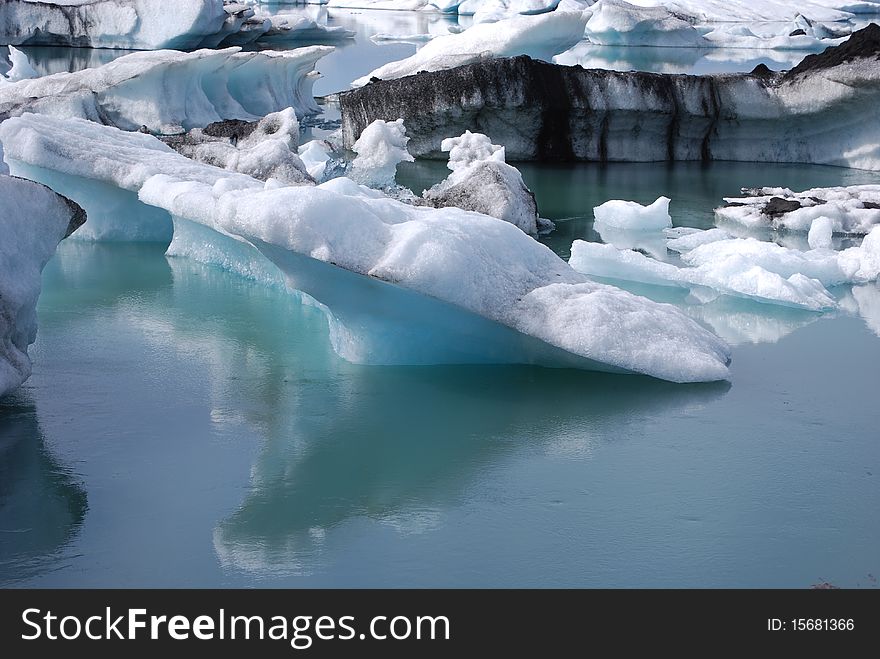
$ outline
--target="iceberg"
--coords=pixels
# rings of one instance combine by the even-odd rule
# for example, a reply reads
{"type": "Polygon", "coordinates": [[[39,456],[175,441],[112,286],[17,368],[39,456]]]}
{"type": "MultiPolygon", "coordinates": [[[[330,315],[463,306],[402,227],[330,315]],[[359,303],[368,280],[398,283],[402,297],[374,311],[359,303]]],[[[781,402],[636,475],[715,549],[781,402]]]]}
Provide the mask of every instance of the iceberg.
{"type": "Polygon", "coordinates": [[[41,271],[54,253],[59,242],[85,222],[85,214],[79,206],[37,183],[0,175],[0,228],[4,237],[0,244],[0,397],[17,388],[31,375],[32,365],[26,349],[36,340],[37,326],[36,306],[41,287],[41,271]]]}
{"type": "Polygon", "coordinates": [[[727,205],[715,210],[718,219],[740,225],[748,229],[772,229],[803,232],[810,231],[814,221],[822,217],[831,219],[833,233],[849,235],[864,235],[880,223],[880,185],[857,185],[839,187],[810,189],[802,192],[794,192],[788,188],[770,187],[743,190],[744,197],[726,198],[727,205]]]}
{"type": "Polygon", "coordinates": [[[98,68],[71,73],[62,73],[0,86],[0,120],[28,112],[47,114],[60,117],[77,117],[112,125],[127,130],[138,130],[143,127],[154,133],[175,134],[225,119],[257,120],[267,114],[293,107],[299,118],[320,112],[311,92],[317,75],[314,71],[315,63],[334,49],[327,46],[314,46],[287,51],[242,52],[240,48],[229,48],[217,51],[201,50],[190,53],[175,51],[138,52],[124,56],[98,68]]]}
{"type": "Polygon", "coordinates": [[[216,48],[220,46],[244,45],[258,41],[268,44],[308,39],[343,40],[352,38],[354,34],[344,28],[321,25],[306,17],[286,14],[267,15],[246,4],[221,0],[177,0],[171,13],[167,0],[5,0],[0,6],[0,44],[43,46],[62,46],[143,50],[216,48]]]}
{"type": "MultiPolygon", "coordinates": [[[[344,142],[349,146],[364,127],[374,120],[404,118],[410,138],[409,148],[412,155],[442,158],[441,140],[470,129],[487,135],[493,142],[505,145],[510,160],[633,162],[684,160],[817,163],[880,171],[880,123],[871,120],[880,95],[880,68],[875,63],[880,50],[880,26],[870,25],[839,46],[809,57],[785,75],[758,68],[753,73],[697,76],[594,70],[550,64],[524,57],[484,59],[448,70],[420,73],[403,79],[380,81],[340,94],[344,142]]],[[[442,40],[435,39],[419,53],[442,40]]]]}
{"type": "Polygon", "coordinates": [[[478,24],[461,33],[436,37],[409,58],[384,65],[351,83],[355,87],[362,87],[374,79],[387,80],[410,76],[422,71],[436,71],[453,68],[487,59],[524,55],[547,59],[572,47],[583,38],[586,18],[582,12],[554,12],[532,16],[518,16],[493,23],[478,24]]]}
{"type": "Polygon", "coordinates": [[[24,53],[13,46],[8,46],[10,65],[9,69],[4,73],[0,75],[0,85],[7,83],[39,77],[40,74],[35,70],[24,53]]]}
{"type": "Polygon", "coordinates": [[[619,250],[614,246],[576,240],[572,246],[570,264],[575,270],[589,275],[661,286],[673,286],[695,289],[697,299],[712,299],[699,289],[704,288],[717,293],[769,304],[775,304],[814,311],[824,311],[836,308],[836,302],[820,282],[797,273],[786,278],[734,255],[721,259],[707,260],[696,267],[682,267],[659,261],[632,250],[619,250]]]}
{"type": "Polygon", "coordinates": [[[442,141],[441,149],[450,153],[448,167],[453,172],[448,178],[423,192],[423,199],[435,207],[456,207],[485,214],[512,223],[529,235],[537,235],[539,228],[538,210],[534,195],[526,186],[519,171],[504,161],[505,148],[491,143],[487,136],[466,131],[463,135],[442,141]]]}
{"type": "Polygon", "coordinates": [[[274,187],[243,175],[190,161],[148,135],[127,133],[91,122],[27,115],[6,120],[0,127],[7,162],[13,171],[55,180],[93,204],[99,203],[90,186],[113,187],[131,195],[131,203],[153,206],[173,218],[175,234],[183,225],[197,226],[202,236],[189,249],[195,255],[210,240],[214,262],[242,272],[249,265],[276,281],[278,274],[289,289],[306,295],[327,314],[333,344],[339,354],[352,361],[377,364],[512,363],[642,374],[677,382],[721,380],[728,376],[729,349],[722,341],[676,309],[591,280],[578,273],[546,247],[506,221],[454,208],[437,209],[408,205],[342,177],[318,186],[274,187]]]}
{"type": "Polygon", "coordinates": [[[402,162],[410,162],[414,160],[407,150],[408,139],[402,118],[395,121],[375,121],[365,128],[351,148],[357,155],[351,165],[350,178],[364,185],[380,188],[390,188],[396,185],[395,179],[397,166],[402,162]]]}
{"type": "Polygon", "coordinates": [[[155,49],[190,49],[199,47],[204,39],[223,30],[228,17],[222,0],[185,0],[174,3],[174,10],[170,12],[167,0],[40,0],[5,0],[0,6],[0,43],[17,45],[70,46],[102,48],[155,49]]]}
{"type": "Polygon", "coordinates": [[[613,229],[625,231],[661,231],[672,226],[672,221],[669,212],[670,199],[662,196],[650,205],[644,206],[636,202],[620,200],[610,200],[593,209],[596,224],[613,229]]]}

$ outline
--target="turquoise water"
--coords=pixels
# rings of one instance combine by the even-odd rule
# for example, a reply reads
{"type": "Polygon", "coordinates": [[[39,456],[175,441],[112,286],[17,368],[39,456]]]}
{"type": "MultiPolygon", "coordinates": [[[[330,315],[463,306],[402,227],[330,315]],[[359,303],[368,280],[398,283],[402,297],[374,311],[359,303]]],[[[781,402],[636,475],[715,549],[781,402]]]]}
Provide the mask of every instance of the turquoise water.
{"type": "MultiPolygon", "coordinates": [[[[20,586],[755,586],[806,587],[825,579],[842,586],[871,586],[880,538],[880,450],[873,402],[880,383],[880,340],[859,316],[824,317],[732,302],[714,312],[746,334],[735,350],[730,383],[686,387],[635,377],[510,367],[362,367],[343,362],[330,350],[324,316],[283,294],[186,259],[165,259],[160,246],[65,244],[45,270],[34,376],[0,407],[0,584],[20,586]]],[[[576,170],[581,192],[559,180],[537,190],[539,204],[570,218],[629,180],[631,198],[650,198],[658,184],[671,192],[688,190],[693,216],[709,214],[718,194],[740,184],[740,165],[665,170],[652,179],[643,165],[612,167],[605,188],[596,189],[600,173],[576,170]]],[[[846,181],[857,174],[847,170],[769,168],[793,183],[846,181]]],[[[564,225],[574,235],[587,226],[575,218],[564,225]]]]}
{"type": "MultiPolygon", "coordinates": [[[[343,362],[330,348],[325,317],[290,296],[186,259],[167,259],[159,245],[97,245],[65,243],[45,270],[33,375],[19,392],[0,400],[0,586],[365,586],[806,587],[824,580],[842,586],[876,587],[880,538],[880,448],[875,401],[880,381],[880,287],[835,291],[851,312],[825,316],[724,299],[688,310],[734,344],[731,383],[682,387],[645,378],[514,367],[365,367],[343,362]]],[[[713,208],[742,186],[784,185],[796,188],[876,182],[876,174],[835,168],[717,163],[709,167],[691,164],[520,166],[544,216],[557,221],[557,231],[541,239],[565,258],[573,238],[594,239],[591,208],[613,197],[647,202],[670,195],[675,224],[710,227],[713,208]]],[[[375,45],[366,37],[379,32],[410,34],[441,29],[447,18],[409,14],[330,11],[330,21],[359,31],[357,40],[323,61],[319,95],[346,87],[349,80],[415,49],[413,44],[375,45]]],[[[598,49],[592,56],[645,68],[752,68],[751,55],[734,58],[677,49],[598,49]]],[[[46,70],[76,68],[120,53],[43,52],[36,63],[46,70]]],[[[447,175],[444,163],[421,162],[401,167],[400,181],[419,191],[447,175]]],[[[685,306],[680,292],[633,287],[640,292],[685,306]]]]}

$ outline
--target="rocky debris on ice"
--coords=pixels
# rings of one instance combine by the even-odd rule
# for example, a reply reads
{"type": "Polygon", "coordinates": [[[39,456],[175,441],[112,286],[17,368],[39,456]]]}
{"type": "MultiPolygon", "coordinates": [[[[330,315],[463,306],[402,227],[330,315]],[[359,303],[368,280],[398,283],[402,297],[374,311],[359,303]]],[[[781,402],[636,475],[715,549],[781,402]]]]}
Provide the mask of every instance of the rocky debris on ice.
{"type": "Polygon", "coordinates": [[[423,197],[432,207],[455,207],[488,215],[511,223],[530,235],[537,235],[539,228],[538,210],[534,195],[526,186],[519,171],[505,162],[504,147],[492,144],[487,136],[466,131],[462,136],[445,139],[440,147],[449,154],[448,168],[453,171],[448,178],[423,192],[423,197]]]}
{"type": "MultiPolygon", "coordinates": [[[[700,260],[694,267],[682,267],[659,261],[634,250],[620,250],[613,246],[576,240],[572,246],[570,264],[575,270],[589,275],[653,285],[682,287],[692,289],[696,299],[710,300],[719,294],[745,298],[758,302],[819,311],[834,309],[837,303],[820,282],[799,273],[793,273],[786,277],[750,262],[732,250],[721,258],[700,260]],[[708,296],[701,288],[716,293],[708,296]]],[[[687,253],[682,260],[688,261],[687,253]]]]}
{"type": "Polygon", "coordinates": [[[831,220],[833,234],[862,235],[867,233],[875,226],[880,225],[880,185],[857,185],[849,186],[811,189],[801,192],[795,192],[787,188],[769,187],[743,190],[743,197],[725,198],[726,206],[716,209],[715,213],[719,219],[741,225],[749,229],[770,229],[805,232],[810,231],[814,221],[823,217],[831,220]]]}
{"type": "Polygon", "coordinates": [[[38,183],[0,175],[0,287],[0,397],[20,386],[31,374],[32,364],[27,352],[28,346],[35,341],[37,330],[36,304],[40,293],[42,269],[54,253],[59,242],[85,222],[86,217],[82,208],[38,183]]]}
{"type": "Polygon", "coordinates": [[[753,73],[697,76],[593,70],[555,65],[524,57],[485,59],[449,70],[420,73],[403,79],[378,81],[340,95],[344,138],[347,145],[373,120],[404,118],[410,138],[409,151],[417,156],[442,157],[440,146],[443,138],[467,130],[478,131],[506,147],[509,160],[671,161],[680,160],[818,163],[880,171],[880,126],[874,110],[880,98],[880,26],[872,24],[810,63],[784,75],[757,70],[753,73]]]}
{"type": "Polygon", "coordinates": [[[290,287],[310,295],[327,312],[336,349],[353,360],[377,363],[399,362],[405,343],[412,342],[428,354],[405,353],[406,363],[531,363],[643,374],[678,382],[719,380],[728,377],[728,346],[678,310],[591,280],[576,272],[549,249],[506,221],[454,208],[435,209],[404,204],[341,177],[317,187],[292,186],[275,188],[247,176],[190,161],[151,137],[79,120],[26,114],[0,124],[0,135],[11,170],[47,178],[96,205],[102,200],[93,194],[95,185],[113,187],[136,197],[130,204],[150,205],[174,217],[175,227],[198,227],[201,254],[206,259],[204,245],[214,243],[213,262],[229,267],[232,251],[273,265],[290,287]],[[382,328],[368,345],[356,340],[373,327],[382,328]]]}
{"type": "Polygon", "coordinates": [[[287,51],[242,52],[240,48],[217,50],[202,50],[190,53],[174,51],[141,52],[129,54],[98,68],[69,73],[62,73],[0,86],[0,120],[28,112],[64,117],[79,117],[129,130],[137,130],[144,127],[152,133],[175,134],[226,119],[256,120],[270,113],[293,107],[299,118],[320,112],[311,91],[317,75],[314,70],[316,62],[334,49],[328,46],[314,46],[287,51]]]}
{"type": "Polygon", "coordinates": [[[458,34],[451,34],[434,38],[409,58],[384,65],[351,83],[355,88],[369,84],[374,79],[389,80],[413,75],[422,71],[437,71],[494,58],[524,55],[547,59],[572,47],[583,38],[586,16],[580,12],[554,12],[531,16],[517,16],[494,23],[478,24],[458,34]]]}
{"type": "Polygon", "coordinates": [[[315,183],[297,152],[300,126],[294,110],[290,108],[277,113],[272,113],[256,122],[230,120],[210,124],[204,129],[194,129],[183,135],[163,138],[164,142],[180,153],[194,160],[232,171],[242,173],[263,181],[271,179],[286,185],[310,184],[315,183]]]}
{"type": "Polygon", "coordinates": [[[375,188],[393,188],[396,184],[395,177],[398,164],[402,162],[411,162],[415,159],[410,155],[407,149],[408,138],[406,134],[406,128],[402,119],[391,121],[376,120],[365,128],[351,148],[357,155],[351,164],[348,176],[360,184],[375,188]]]}
{"type": "Polygon", "coordinates": [[[141,50],[214,48],[263,41],[268,43],[308,39],[335,40],[350,39],[354,34],[343,28],[321,25],[305,17],[284,14],[269,16],[244,3],[220,0],[176,0],[170,12],[168,0],[5,0],[0,6],[0,43],[16,45],[85,47],[92,48],[119,48],[141,50]]]}

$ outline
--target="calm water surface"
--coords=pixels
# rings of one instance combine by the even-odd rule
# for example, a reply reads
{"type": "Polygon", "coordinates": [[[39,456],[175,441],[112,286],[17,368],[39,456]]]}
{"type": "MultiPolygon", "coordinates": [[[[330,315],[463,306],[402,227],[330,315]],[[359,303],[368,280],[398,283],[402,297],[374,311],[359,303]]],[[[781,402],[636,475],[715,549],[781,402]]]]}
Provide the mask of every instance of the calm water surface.
{"type": "MultiPolygon", "coordinates": [[[[65,243],[45,271],[33,376],[20,391],[0,401],[0,586],[726,586],[806,587],[826,580],[841,586],[873,587],[880,565],[880,435],[875,401],[880,382],[880,288],[835,291],[848,311],[831,317],[725,300],[691,309],[676,294],[646,287],[639,292],[677,303],[735,344],[731,383],[682,387],[644,378],[512,367],[363,367],[341,361],[330,349],[324,316],[285,294],[184,259],[167,259],[158,245],[93,245],[65,243]]],[[[812,186],[877,182],[876,174],[833,168],[718,163],[714,165],[521,166],[542,210],[559,228],[544,241],[565,258],[573,238],[594,239],[591,208],[613,197],[650,202],[662,193],[671,197],[675,224],[708,227],[720,199],[750,185],[812,186]]],[[[441,18],[410,17],[402,26],[386,18],[359,22],[359,41],[327,62],[324,94],[383,62],[358,60],[358,54],[416,46],[364,44],[366,33],[430,31],[441,18]]],[[[420,191],[446,175],[443,163],[416,163],[401,170],[401,181],[420,191]]]]}

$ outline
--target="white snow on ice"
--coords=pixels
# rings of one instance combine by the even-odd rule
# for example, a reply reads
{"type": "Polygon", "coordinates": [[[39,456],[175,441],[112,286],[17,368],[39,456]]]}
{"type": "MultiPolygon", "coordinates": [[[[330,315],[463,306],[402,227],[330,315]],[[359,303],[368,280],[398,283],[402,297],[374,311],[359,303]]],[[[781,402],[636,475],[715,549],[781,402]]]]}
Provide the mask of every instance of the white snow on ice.
{"type": "MultiPolygon", "coordinates": [[[[380,333],[381,343],[372,346],[381,357],[401,348],[394,331],[460,359],[468,345],[482,337],[495,356],[482,354],[481,360],[532,362],[642,373],[678,382],[715,380],[727,378],[728,346],[672,306],[659,304],[608,285],[592,282],[510,223],[454,208],[435,209],[409,206],[340,178],[321,186],[273,188],[252,178],[187,160],[147,135],[127,133],[86,121],[28,115],[7,120],[0,127],[0,138],[13,171],[65,181],[74,198],[93,198],[94,184],[121,189],[181,221],[212,230],[216,240],[243,246],[241,254],[262,254],[282,272],[290,288],[306,292],[328,308],[331,316],[356,319],[365,326],[399,315],[393,334],[380,333]],[[391,305],[376,317],[370,301],[391,305]],[[419,332],[406,334],[407,319],[417,322],[419,332]]],[[[375,355],[360,353],[347,356],[368,361],[375,355]]]]}

